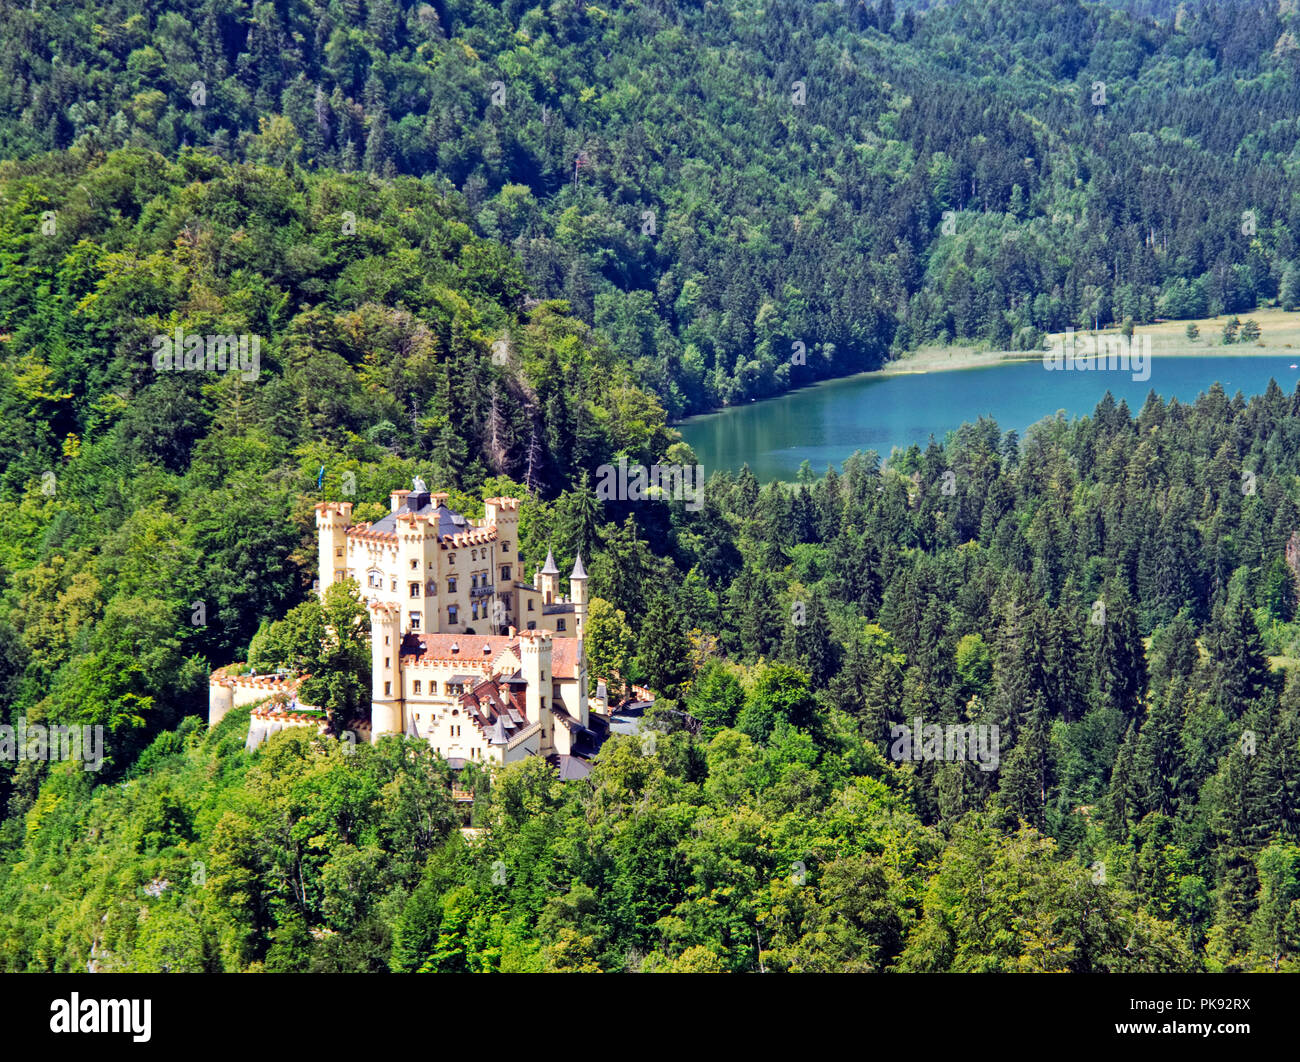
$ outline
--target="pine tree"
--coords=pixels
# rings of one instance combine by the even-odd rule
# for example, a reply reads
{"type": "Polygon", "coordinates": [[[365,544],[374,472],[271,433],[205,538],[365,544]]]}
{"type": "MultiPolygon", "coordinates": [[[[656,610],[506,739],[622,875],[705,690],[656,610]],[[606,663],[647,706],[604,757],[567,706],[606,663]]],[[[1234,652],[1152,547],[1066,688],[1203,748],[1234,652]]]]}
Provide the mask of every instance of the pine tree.
{"type": "Polygon", "coordinates": [[[800,591],[796,587],[794,600],[787,620],[783,642],[783,658],[788,662],[808,672],[815,690],[824,690],[837,669],[836,652],[838,647],[831,636],[829,620],[819,595],[815,594],[800,598],[800,591]]]}
{"type": "Polygon", "coordinates": [[[1279,305],[1283,310],[1292,311],[1300,309],[1300,264],[1293,260],[1287,263],[1282,273],[1279,289],[1279,305]]]}
{"type": "Polygon", "coordinates": [[[598,529],[600,524],[600,504],[591,489],[588,472],[584,469],[579,472],[576,487],[562,494],[555,504],[555,533],[561,552],[567,556],[580,554],[588,558],[594,557],[599,543],[598,529]]]}
{"type": "Polygon", "coordinates": [[[1142,811],[1154,810],[1166,815],[1174,815],[1178,805],[1178,796],[1183,784],[1182,772],[1183,764],[1179,739],[1182,726],[1182,708],[1186,692],[1186,680],[1180,677],[1175,679],[1163,693],[1154,699],[1140,732],[1134,758],[1134,766],[1143,791],[1142,811]]]}
{"type": "Polygon", "coordinates": [[[1044,703],[1040,696],[1022,728],[1015,746],[1001,764],[1000,773],[1001,783],[998,795],[999,803],[1018,818],[1039,830],[1045,829],[1050,772],[1048,731],[1044,703]]]}
{"type": "Polygon", "coordinates": [[[658,593],[655,597],[642,625],[636,660],[638,672],[651,689],[672,699],[679,698],[682,686],[691,676],[690,647],[671,599],[665,593],[658,593]]]}
{"type": "Polygon", "coordinates": [[[1146,668],[1144,651],[1137,620],[1137,615],[1127,591],[1119,581],[1112,579],[1103,598],[1104,620],[1101,624],[1096,657],[1095,669],[1098,691],[1102,704],[1118,712],[1126,719],[1136,719],[1141,709],[1141,698],[1146,686],[1146,668]]]}
{"type": "Polygon", "coordinates": [[[1114,763],[1106,803],[1107,815],[1112,827],[1119,836],[1126,837],[1129,825],[1139,815],[1141,800],[1141,781],[1135,769],[1135,760],[1137,749],[1137,738],[1134,724],[1130,722],[1114,763]]]}
{"type": "Polygon", "coordinates": [[[1230,719],[1238,719],[1271,685],[1271,673],[1264,650],[1263,641],[1243,593],[1237,592],[1225,609],[1211,639],[1211,701],[1230,719]]]}
{"type": "Polygon", "coordinates": [[[1180,612],[1167,624],[1157,629],[1152,636],[1150,651],[1150,687],[1159,694],[1174,677],[1190,678],[1200,658],[1194,628],[1186,610],[1180,612]]]}
{"type": "Polygon", "coordinates": [[[747,657],[754,658],[770,655],[777,643],[781,626],[781,618],[777,613],[771,588],[762,571],[752,565],[747,565],[737,577],[728,593],[728,627],[737,632],[737,649],[747,657]]]}
{"type": "Polygon", "coordinates": [[[745,518],[751,518],[755,515],[759,494],[759,484],[747,462],[741,469],[737,476],[736,485],[736,510],[739,515],[745,518]]]}

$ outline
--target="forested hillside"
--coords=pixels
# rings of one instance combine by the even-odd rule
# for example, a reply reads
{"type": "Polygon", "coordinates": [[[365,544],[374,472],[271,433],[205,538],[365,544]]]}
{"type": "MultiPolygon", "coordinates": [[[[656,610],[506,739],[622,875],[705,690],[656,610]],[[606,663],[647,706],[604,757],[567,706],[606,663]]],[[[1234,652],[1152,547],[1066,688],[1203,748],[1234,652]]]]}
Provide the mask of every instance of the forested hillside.
{"type": "MultiPolygon", "coordinates": [[[[305,598],[316,575],[314,501],[354,491],[360,518],[377,516],[389,491],[418,472],[451,489],[468,488],[464,510],[481,514],[482,487],[551,494],[618,450],[647,461],[665,448],[664,413],[602,340],[552,302],[523,305],[524,277],[505,249],[472,236],[454,200],[413,178],[384,182],[219,161],[191,153],[172,164],[152,152],[130,149],[97,160],[82,152],[0,167],[0,516],[7,530],[0,540],[0,682],[11,715],[108,727],[111,772],[125,768],[157,731],[204,707],[208,669],[243,655],[254,631],[305,598]],[[152,337],[183,333],[254,334],[262,339],[256,379],[236,371],[157,371],[152,337]]],[[[0,796],[36,782],[35,766],[0,761],[0,796]]]]}
{"type": "Polygon", "coordinates": [[[567,298],[576,316],[600,327],[672,416],[773,393],[817,377],[865,369],[919,343],[957,339],[1026,350],[1065,326],[1234,312],[1276,299],[1299,306],[1295,146],[1300,112],[1300,18],[1287,0],[1125,6],[1162,21],[1076,0],[961,0],[921,13],[894,3],[552,3],[182,0],[80,0],[37,11],[17,2],[0,5],[0,153],[11,157],[73,146],[150,146],[172,157],[187,143],[236,159],[267,150],[259,126],[274,128],[276,153],[344,171],[442,176],[464,193],[471,225],[515,249],[538,296],[567,298]]]}
{"type": "MultiPolygon", "coordinates": [[[[457,831],[442,763],[424,744],[397,737],[357,749],[287,731],[251,757],[241,746],[246,709],[207,734],[191,722],[159,737],[120,786],[99,786],[73,763],[57,767],[17,832],[0,892],[0,950],[10,968],[354,970],[1295,970],[1300,959],[1300,678],[1271,669],[1268,654],[1297,654],[1295,561],[1286,558],[1300,515],[1293,453],[1300,442],[1300,398],[1274,390],[1245,404],[1216,390],[1191,407],[1152,398],[1137,417],[1109,402],[1076,423],[1048,419],[1020,442],[986,421],[963,428],[948,447],[914,450],[883,471],[872,454],[852,458],[842,475],[761,490],[749,475],[713,477],[702,512],[655,504],[664,522],[601,528],[590,636],[593,668],[635,676],[667,694],[656,705],[657,740],[613,737],[588,781],[561,783],[540,760],[476,779],[475,842],[457,831]],[[1003,745],[997,772],[961,762],[891,762],[890,724],[917,719],[999,726],[1003,745]]],[[[595,503],[567,493],[560,501],[574,513],[595,503]]]]}
{"type": "Polygon", "coordinates": [[[916,344],[954,340],[1026,348],[1066,326],[1300,304],[1295,183],[1300,105],[1296,5],[1049,2],[582,4],[77,0],[55,6],[0,3],[0,723],[102,725],[103,768],[0,754],[0,968],[11,970],[1191,971],[1300,969],[1300,392],[1230,397],[1218,386],[1191,405],[1152,396],[1138,414],[1108,399],[1082,419],[1047,418],[1020,438],[984,419],[930,445],[773,485],[711,468],[703,505],[597,497],[594,474],[607,461],[696,463],[667,422],[676,415],[876,364],[916,344]],[[214,666],[272,656],[284,617],[315,598],[314,503],[347,498],[366,521],[417,474],[472,517],[488,494],[519,495],[524,573],[552,551],[565,572],[581,551],[590,572],[589,674],[656,692],[642,735],[611,737],[588,779],[562,781],[541,759],[457,776],[473,792],[472,831],[463,834],[448,767],[426,744],[395,736],[355,748],[299,728],[246,752],[247,707],[206,728],[207,676],[214,666]],[[997,727],[997,764],[898,755],[895,725],[997,727]],[[257,339],[252,368],[159,369],[159,340],[178,335],[257,339]]]}

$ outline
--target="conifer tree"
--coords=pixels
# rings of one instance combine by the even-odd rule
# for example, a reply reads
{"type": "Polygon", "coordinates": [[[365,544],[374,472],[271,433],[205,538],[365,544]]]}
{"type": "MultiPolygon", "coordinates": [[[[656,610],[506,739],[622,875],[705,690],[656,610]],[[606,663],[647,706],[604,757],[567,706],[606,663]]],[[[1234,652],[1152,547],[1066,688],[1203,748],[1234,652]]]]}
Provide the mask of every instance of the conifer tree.
{"type": "Polygon", "coordinates": [[[1179,738],[1182,727],[1182,708],[1186,691],[1186,680],[1180,676],[1172,680],[1166,689],[1154,697],[1140,732],[1133,762],[1143,793],[1142,811],[1153,810],[1165,815],[1173,815],[1178,808],[1178,795],[1182,786],[1182,762],[1179,738]]]}
{"type": "Polygon", "coordinates": [[[1019,819],[1040,830],[1045,828],[1051,769],[1046,712],[1043,700],[1040,695],[1021,729],[1015,746],[1005,757],[1000,767],[1001,782],[998,795],[998,802],[1019,819]]]}
{"type": "Polygon", "coordinates": [[[1097,645],[1095,669],[1098,692],[1101,704],[1117,712],[1125,719],[1136,719],[1141,709],[1141,699],[1146,686],[1146,661],[1135,610],[1127,590],[1119,580],[1112,578],[1102,599],[1105,611],[1096,613],[1102,621],[1097,645]]]}
{"type": "Polygon", "coordinates": [[[1240,717],[1271,685],[1270,671],[1261,636],[1243,593],[1237,592],[1226,606],[1210,639],[1211,673],[1210,695],[1213,702],[1230,720],[1240,717]]]}
{"type": "Polygon", "coordinates": [[[671,598],[665,592],[654,596],[641,628],[636,659],[638,672],[651,689],[672,699],[678,699],[683,684],[691,678],[690,647],[671,598]]]}

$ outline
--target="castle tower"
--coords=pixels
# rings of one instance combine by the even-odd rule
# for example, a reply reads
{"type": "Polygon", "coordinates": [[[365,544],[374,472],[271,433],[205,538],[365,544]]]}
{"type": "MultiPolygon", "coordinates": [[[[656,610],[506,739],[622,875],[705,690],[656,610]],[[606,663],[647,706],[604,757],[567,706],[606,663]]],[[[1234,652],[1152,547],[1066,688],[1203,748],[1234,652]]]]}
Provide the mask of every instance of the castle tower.
{"type": "Polygon", "coordinates": [[[549,548],[545,564],[538,574],[537,588],[541,591],[543,605],[548,605],[559,601],[559,571],[552,553],[549,548]]]}
{"type": "Polygon", "coordinates": [[[519,500],[515,498],[496,497],[486,499],[484,524],[497,529],[497,540],[493,549],[495,570],[490,574],[495,590],[494,597],[503,609],[490,613],[494,619],[500,617],[493,634],[513,624],[522,624],[518,591],[514,584],[517,579],[523,580],[519,547],[518,512],[519,500]]]}
{"type": "Polygon", "coordinates": [[[390,602],[379,602],[371,605],[372,688],[371,732],[373,741],[386,734],[399,734],[403,732],[403,693],[400,654],[402,637],[400,607],[390,602]]]}
{"type": "Polygon", "coordinates": [[[526,713],[528,720],[537,720],[541,727],[540,751],[542,755],[548,755],[554,748],[554,720],[551,713],[553,691],[552,682],[552,644],[550,631],[521,631],[520,638],[521,672],[527,684],[526,695],[526,713]]]}
{"type": "MultiPolygon", "coordinates": [[[[437,629],[436,573],[429,563],[434,556],[436,528],[427,515],[417,516],[407,514],[396,519],[398,541],[396,575],[404,620],[403,631],[425,631],[437,629]]],[[[413,492],[408,498],[408,504],[419,495],[413,492]]]]}
{"type": "Polygon", "coordinates": [[[209,709],[208,724],[210,728],[216,726],[233,707],[233,682],[228,684],[224,677],[219,680],[214,677],[210,682],[209,695],[209,709]]]}
{"type": "Polygon", "coordinates": [[[588,577],[579,552],[570,576],[570,596],[574,606],[575,628],[577,643],[577,657],[575,666],[579,708],[578,715],[579,720],[584,727],[589,725],[587,698],[588,686],[584,637],[588,598],[587,582],[588,577]]]}
{"type": "Polygon", "coordinates": [[[352,502],[322,502],[315,505],[318,536],[318,592],[322,600],[329,585],[345,579],[347,571],[347,543],[346,532],[351,523],[352,502]]]}
{"type": "Polygon", "coordinates": [[[574,608],[576,636],[581,643],[584,636],[585,622],[588,601],[587,592],[587,584],[588,576],[583,565],[581,554],[578,553],[569,579],[570,585],[570,595],[574,608]]]}

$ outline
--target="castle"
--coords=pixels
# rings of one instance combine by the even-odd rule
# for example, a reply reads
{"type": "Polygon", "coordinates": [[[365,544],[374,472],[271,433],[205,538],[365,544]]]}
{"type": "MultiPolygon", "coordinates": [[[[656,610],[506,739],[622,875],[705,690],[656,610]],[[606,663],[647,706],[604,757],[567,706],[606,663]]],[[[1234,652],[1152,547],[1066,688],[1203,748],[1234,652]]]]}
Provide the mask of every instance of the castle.
{"type": "Polygon", "coordinates": [[[484,519],[472,521],[448,508],[446,492],[430,493],[418,477],[413,491],[397,490],[390,495],[390,513],[374,523],[351,524],[352,502],[323,502],[316,505],[319,552],[318,592],[322,595],[329,584],[355,578],[369,604],[388,603],[397,607],[403,632],[477,633],[504,634],[511,626],[525,630],[548,629],[559,637],[580,638],[579,628],[585,616],[587,575],[579,555],[570,578],[572,600],[567,600],[559,594],[559,573],[551,553],[531,584],[513,577],[523,567],[518,548],[518,499],[486,498],[484,519]]]}
{"type": "MultiPolygon", "coordinates": [[[[469,520],[447,507],[447,493],[430,493],[418,477],[411,491],[397,490],[390,495],[390,512],[375,523],[351,524],[351,502],[317,503],[320,595],[332,583],[355,579],[370,610],[372,675],[369,739],[397,733],[424,740],[455,769],[470,761],[503,764],[538,754],[558,765],[562,777],[582,777],[608,729],[606,700],[589,698],[583,635],[587,603],[587,575],[579,555],[569,579],[570,599],[560,595],[559,573],[551,552],[531,584],[513,577],[523,564],[518,549],[518,499],[487,498],[483,520],[469,520]]],[[[215,724],[233,705],[254,699],[256,679],[217,672],[211,680],[210,723],[215,724]]],[[[254,709],[248,747],[286,725],[310,725],[315,719],[273,707],[254,709]]]]}

